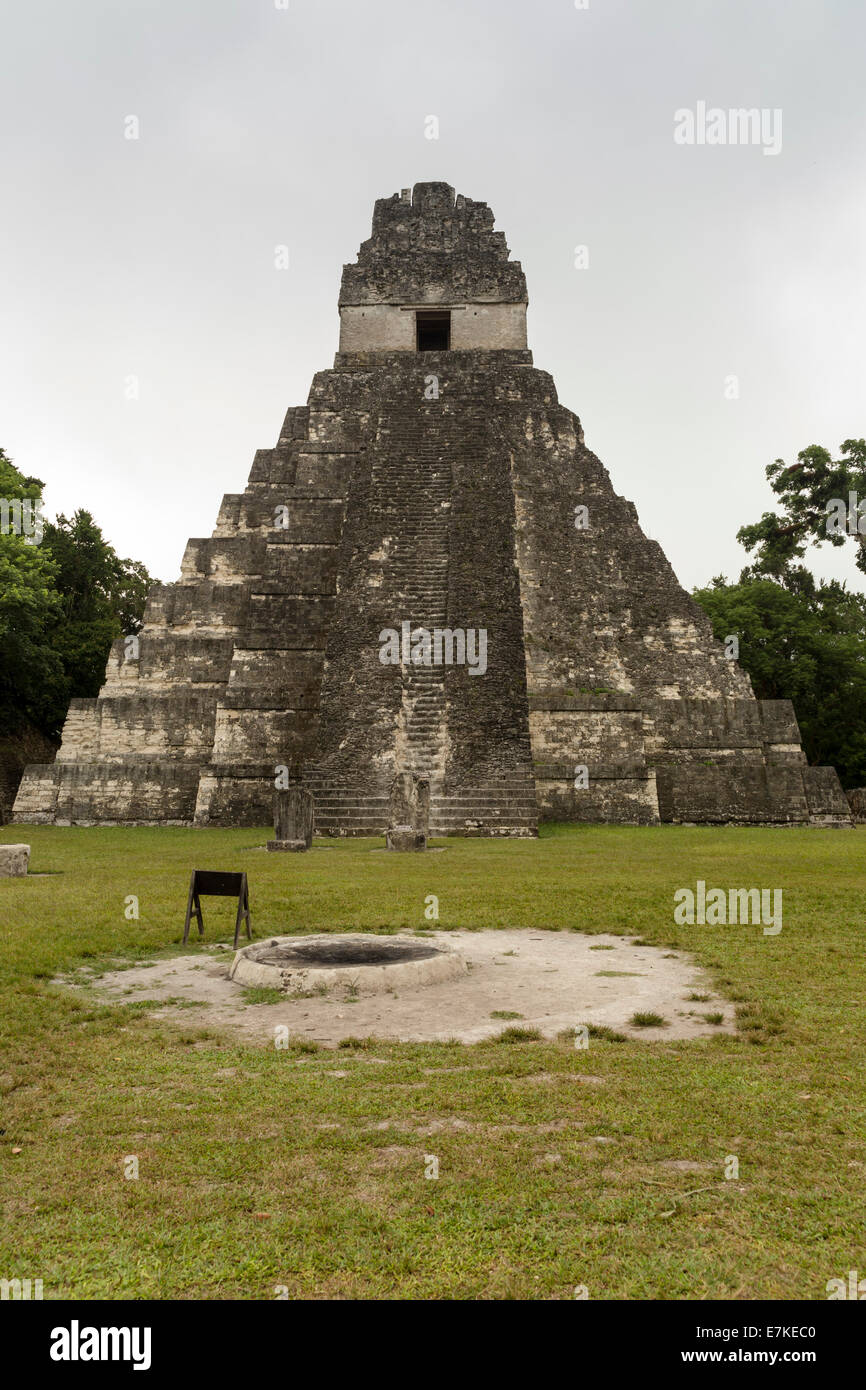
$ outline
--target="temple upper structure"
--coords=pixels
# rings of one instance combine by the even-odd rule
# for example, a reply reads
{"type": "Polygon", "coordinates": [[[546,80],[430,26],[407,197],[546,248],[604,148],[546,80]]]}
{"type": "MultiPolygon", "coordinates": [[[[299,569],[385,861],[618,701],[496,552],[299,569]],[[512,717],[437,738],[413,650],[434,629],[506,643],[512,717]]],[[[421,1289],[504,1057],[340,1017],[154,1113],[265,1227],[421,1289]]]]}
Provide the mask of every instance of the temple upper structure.
{"type": "Polygon", "coordinates": [[[526,280],[519,262],[511,261],[503,232],[493,231],[494,217],[487,205],[456,195],[447,183],[422,184],[375,203],[372,237],[361,246],[356,264],[344,266],[339,302],[341,351],[493,350],[526,349],[526,280]]]}

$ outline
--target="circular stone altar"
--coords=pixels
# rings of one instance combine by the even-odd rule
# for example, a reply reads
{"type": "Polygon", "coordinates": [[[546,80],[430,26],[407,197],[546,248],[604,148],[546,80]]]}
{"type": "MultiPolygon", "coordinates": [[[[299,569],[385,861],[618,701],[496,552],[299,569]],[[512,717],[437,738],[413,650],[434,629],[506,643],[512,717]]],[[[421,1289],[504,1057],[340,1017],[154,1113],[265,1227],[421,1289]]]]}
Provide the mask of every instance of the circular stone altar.
{"type": "Polygon", "coordinates": [[[440,941],[435,944],[409,935],[384,936],[356,933],[279,937],[241,948],[236,954],[229,972],[230,979],[243,985],[278,989],[287,994],[326,993],[344,986],[354,993],[372,994],[402,988],[415,988],[459,977],[467,972],[467,962],[456,949],[440,941]]]}

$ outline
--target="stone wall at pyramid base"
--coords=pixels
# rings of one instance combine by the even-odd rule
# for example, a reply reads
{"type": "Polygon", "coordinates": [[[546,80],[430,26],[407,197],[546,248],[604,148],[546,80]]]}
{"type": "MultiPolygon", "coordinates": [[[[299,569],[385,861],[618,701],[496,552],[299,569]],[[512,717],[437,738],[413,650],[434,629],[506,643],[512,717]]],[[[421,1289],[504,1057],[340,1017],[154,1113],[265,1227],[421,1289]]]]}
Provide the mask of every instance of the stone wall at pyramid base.
{"type": "MultiPolygon", "coordinates": [[[[449,788],[433,785],[430,804],[430,834],[437,836],[490,836],[531,837],[537,835],[538,809],[534,795],[523,775],[490,777],[480,784],[449,788]]],[[[326,770],[307,765],[303,772],[303,785],[313,794],[315,833],[323,837],[382,836],[389,827],[389,796],[386,789],[374,783],[338,781],[326,770]]],[[[274,785],[270,766],[241,769],[202,768],[193,823],[199,825],[240,826],[267,825],[271,818],[274,785]]]]}
{"type": "MultiPolygon", "coordinates": [[[[28,766],[15,806],[14,820],[23,824],[257,827],[272,823],[274,785],[272,768],[223,769],[131,758],[110,764],[78,762],[28,766]]],[[[537,835],[538,808],[521,775],[431,794],[431,835],[529,838],[537,835]]],[[[338,785],[311,769],[306,769],[303,782],[314,794],[316,835],[337,837],[383,836],[389,825],[389,798],[386,792],[365,786],[338,785]]]]}
{"type": "MultiPolygon", "coordinates": [[[[532,836],[539,821],[652,825],[662,823],[850,826],[850,809],[834,769],[807,767],[791,702],[743,698],[659,698],[613,691],[576,692],[571,688],[530,693],[528,713],[532,755],[531,780],[522,761],[512,767],[507,756],[451,781],[432,778],[431,831],[434,835],[532,836]]],[[[265,761],[212,761],[210,739],[215,717],[215,691],[180,682],[173,691],[125,693],[140,686],[140,677],[120,670],[100,700],[73,700],[56,762],[26,767],[12,816],[16,824],[266,826],[271,822],[275,764],[280,759],[276,743],[265,761]]],[[[316,801],[316,834],[330,836],[383,836],[389,821],[387,777],[343,772],[307,761],[303,776],[316,801]]],[[[252,710],[249,733],[271,727],[252,710]]]]}
{"type": "Polygon", "coordinates": [[[786,765],[714,766],[687,765],[654,770],[611,765],[595,767],[588,788],[576,788],[573,779],[554,769],[543,769],[538,784],[540,821],[567,823],[604,823],[630,825],[680,824],[848,827],[853,823],[834,768],[786,765]]]}
{"type": "Polygon", "coordinates": [[[706,824],[851,826],[850,814],[834,768],[771,764],[752,767],[710,767],[700,766],[660,769],[657,774],[660,814],[664,822],[706,824]]]}
{"type": "MultiPolygon", "coordinates": [[[[573,765],[536,764],[537,803],[528,802],[522,778],[431,796],[431,835],[533,837],[539,821],[634,825],[679,824],[851,826],[850,809],[834,769],[794,763],[690,762],[653,767],[645,763],[589,763],[587,786],[577,786],[573,765]]],[[[14,822],[24,824],[254,827],[271,824],[274,785],[258,771],[246,776],[171,762],[129,759],[119,763],[58,763],[28,766],[15,806],[14,822]]],[[[389,824],[388,795],[367,787],[330,785],[311,771],[304,780],[315,796],[315,834],[322,836],[383,836],[389,824]]]]}
{"type": "Polygon", "coordinates": [[[199,769],[195,765],[172,762],[130,758],[116,763],[60,762],[27,766],[15,804],[13,822],[26,824],[180,826],[192,826],[199,780],[199,769]]]}
{"type": "Polygon", "coordinates": [[[581,695],[548,693],[530,698],[536,788],[541,821],[634,824],[801,825],[850,827],[850,808],[834,768],[807,766],[791,702],[734,698],[644,700],[635,696],[601,692],[581,695]],[[570,756],[576,748],[581,750],[581,764],[570,756]]]}

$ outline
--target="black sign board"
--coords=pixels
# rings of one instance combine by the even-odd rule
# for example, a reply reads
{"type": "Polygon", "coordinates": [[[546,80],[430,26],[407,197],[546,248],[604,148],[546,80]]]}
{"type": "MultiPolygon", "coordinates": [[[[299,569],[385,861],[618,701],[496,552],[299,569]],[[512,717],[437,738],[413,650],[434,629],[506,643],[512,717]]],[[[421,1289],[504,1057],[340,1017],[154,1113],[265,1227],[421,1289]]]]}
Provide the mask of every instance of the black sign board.
{"type": "Polygon", "coordinates": [[[237,949],[241,924],[245,920],[248,939],[252,939],[247,876],[245,872],[206,871],[194,870],[191,875],[183,941],[187,945],[193,911],[195,912],[200,937],[204,936],[204,930],[200,899],[201,895],[233,897],[237,899],[237,911],[233,946],[237,949]]]}

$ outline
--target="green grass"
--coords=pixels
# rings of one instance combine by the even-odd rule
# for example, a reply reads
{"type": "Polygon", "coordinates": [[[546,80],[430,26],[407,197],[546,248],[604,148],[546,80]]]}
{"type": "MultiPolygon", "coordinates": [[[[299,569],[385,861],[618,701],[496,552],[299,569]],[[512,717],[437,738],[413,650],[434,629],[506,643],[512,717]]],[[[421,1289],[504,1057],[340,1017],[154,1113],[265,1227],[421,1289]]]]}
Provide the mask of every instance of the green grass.
{"type": "MultiPolygon", "coordinates": [[[[266,830],[88,829],[13,826],[0,831],[3,842],[30,841],[32,869],[50,876],[0,884],[0,1277],[42,1277],[47,1298],[273,1298],[279,1285],[295,1296],[399,1298],[572,1298],[575,1284],[587,1284],[591,1298],[826,1298],[826,1280],[866,1267],[863,1233],[866,951],[866,831],[554,827],[536,841],[451,841],[446,855],[372,855],[370,841],[335,842],[330,852],[286,857],[253,852],[266,830]],[[189,874],[191,867],[247,870],[255,936],[304,931],[536,928],[610,933],[693,955],[709,969],[716,997],[736,1002],[737,1031],[690,1042],[627,1040],[596,1026],[584,1051],[568,1035],[549,1043],[520,1028],[480,1045],[409,1045],[348,1038],[338,1051],[295,1040],[284,1050],[244,1047],[215,1028],[169,1024],[145,1008],[69,993],[53,977],[84,966],[97,971],[179,952],[189,874]],[[759,928],[674,925],[673,892],[702,878],[710,885],[783,888],[784,930],[769,938],[759,928]],[[701,1176],[664,1166],[670,1159],[708,1164],[701,1176]],[[438,895],[440,921],[425,922],[425,896],[438,895]],[[439,1157],[439,1179],[425,1180],[425,1154],[439,1157]],[[739,1157],[739,1179],[723,1178],[727,1155],[739,1157]],[[139,920],[123,915],[128,894],[139,897],[139,920]],[[124,1159],[139,1159],[139,1179],[124,1178],[124,1159]]],[[[228,900],[205,899],[206,942],[230,944],[235,914],[228,900]]]]}
{"type": "Polygon", "coordinates": [[[542,1035],[538,1029],[528,1028],[511,1027],[489,1040],[494,1044],[504,1043],[509,1044],[541,1040],[542,1035]]]}
{"type": "Polygon", "coordinates": [[[244,1002],[248,1004],[278,1004],[285,1002],[286,996],[280,989],[263,986],[243,986],[241,993],[244,1002]]]}
{"type": "Polygon", "coordinates": [[[624,1042],[628,1041],[627,1035],[604,1025],[591,1025],[586,1025],[589,1038],[595,1041],[608,1042],[624,1042]]]}

